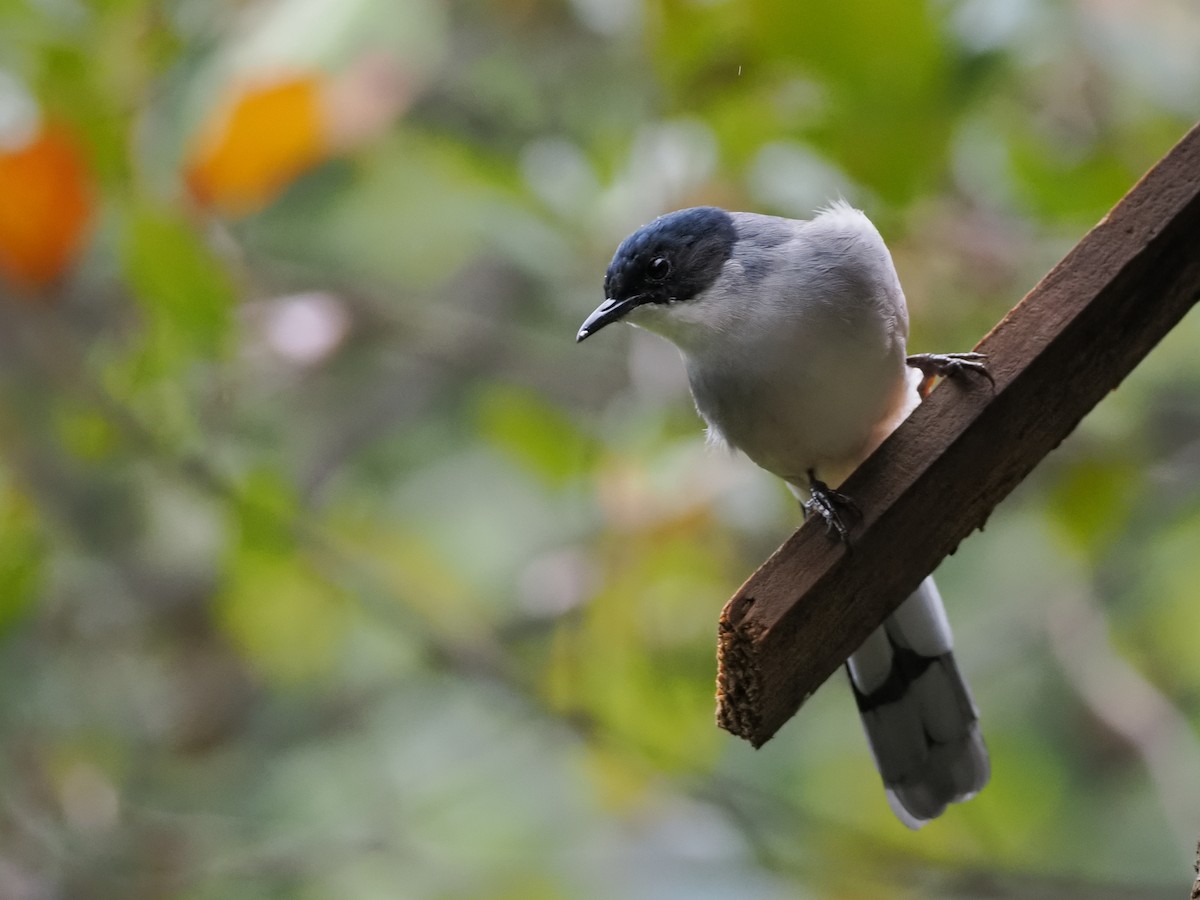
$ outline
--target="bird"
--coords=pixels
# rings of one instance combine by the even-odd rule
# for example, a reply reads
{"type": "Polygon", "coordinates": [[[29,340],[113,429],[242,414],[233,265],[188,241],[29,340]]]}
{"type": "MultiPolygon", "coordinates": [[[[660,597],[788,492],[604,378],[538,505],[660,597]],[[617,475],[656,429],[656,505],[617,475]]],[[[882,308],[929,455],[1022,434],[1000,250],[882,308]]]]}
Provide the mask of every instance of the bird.
{"type": "MultiPolygon", "coordinates": [[[[693,400],[711,442],[738,450],[760,467],[782,479],[800,502],[805,516],[819,515],[834,538],[845,541],[858,506],[836,488],[916,408],[936,376],[979,375],[991,380],[985,357],[979,353],[907,354],[908,309],[891,254],[867,215],[841,199],[817,210],[811,219],[795,219],[703,206],[669,212],[638,228],[618,245],[604,279],[605,300],[585,319],[575,338],[581,342],[611,324],[623,321],[667,338],[681,351],[693,400]]],[[[954,659],[952,633],[938,588],[930,575],[847,660],[846,668],[863,727],[893,813],[914,831],[979,792],[990,779],[990,762],[971,692],[954,659]]]]}

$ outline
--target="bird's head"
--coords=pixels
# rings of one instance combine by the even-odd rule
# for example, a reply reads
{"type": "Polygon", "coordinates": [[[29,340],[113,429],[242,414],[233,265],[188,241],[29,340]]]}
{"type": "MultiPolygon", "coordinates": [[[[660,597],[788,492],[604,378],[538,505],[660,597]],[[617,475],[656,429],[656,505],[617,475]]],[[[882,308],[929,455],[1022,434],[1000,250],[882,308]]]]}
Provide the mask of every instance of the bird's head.
{"type": "Polygon", "coordinates": [[[627,318],[633,323],[651,326],[652,321],[669,315],[672,307],[692,300],[712,286],[717,279],[737,240],[733,219],[727,211],[713,207],[695,207],[666,214],[635,231],[620,244],[607,270],[604,287],[606,300],[583,322],[576,339],[581,341],[612,322],[627,318]]]}

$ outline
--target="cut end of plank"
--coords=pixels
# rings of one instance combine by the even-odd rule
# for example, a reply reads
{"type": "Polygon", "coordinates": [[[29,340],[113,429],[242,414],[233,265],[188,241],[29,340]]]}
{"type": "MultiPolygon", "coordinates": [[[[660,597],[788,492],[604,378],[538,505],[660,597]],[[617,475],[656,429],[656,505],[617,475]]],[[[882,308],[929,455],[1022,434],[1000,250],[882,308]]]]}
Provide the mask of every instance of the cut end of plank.
{"type": "Polygon", "coordinates": [[[747,623],[746,613],[755,601],[753,597],[739,593],[728,602],[722,611],[718,625],[717,723],[719,727],[750,742],[757,749],[770,738],[771,732],[764,734],[760,700],[763,678],[758,662],[759,655],[756,646],[762,629],[747,623]]]}

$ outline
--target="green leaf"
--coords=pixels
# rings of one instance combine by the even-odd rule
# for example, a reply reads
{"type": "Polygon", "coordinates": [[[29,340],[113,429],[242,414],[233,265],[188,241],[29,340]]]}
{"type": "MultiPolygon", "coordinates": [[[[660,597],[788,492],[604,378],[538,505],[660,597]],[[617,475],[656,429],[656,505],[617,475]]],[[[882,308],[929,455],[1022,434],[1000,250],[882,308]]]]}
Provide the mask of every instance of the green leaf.
{"type": "Polygon", "coordinates": [[[1107,550],[1112,541],[1126,528],[1131,510],[1137,499],[1141,478],[1140,469],[1128,460],[1082,459],[1071,465],[1053,487],[1049,495],[1048,510],[1053,520],[1072,542],[1091,557],[1097,558],[1107,550]]]}
{"type": "Polygon", "coordinates": [[[294,525],[300,510],[299,500],[294,489],[280,473],[267,468],[251,470],[239,486],[236,501],[241,544],[258,552],[286,554],[294,551],[294,525]]]}
{"type": "Polygon", "coordinates": [[[42,564],[45,553],[45,543],[39,526],[37,512],[29,500],[10,485],[0,482],[0,633],[21,616],[33,603],[42,580],[42,564]]]}
{"type": "Polygon", "coordinates": [[[61,443],[70,454],[79,460],[95,463],[108,459],[117,447],[121,439],[117,429],[109,419],[96,410],[61,402],[54,409],[56,430],[61,443]]]}
{"type": "Polygon", "coordinates": [[[492,384],[481,391],[476,402],[476,416],[479,430],[484,438],[551,484],[560,485],[584,470],[588,460],[595,458],[595,444],[563,413],[532,392],[511,386],[492,384]]]}
{"type": "Polygon", "coordinates": [[[135,207],[131,212],[123,246],[126,276],[146,316],[146,344],[160,371],[165,374],[195,359],[218,357],[226,347],[236,295],[233,283],[223,266],[188,223],[179,217],[150,207],[135,207]]]}
{"type": "Polygon", "coordinates": [[[768,140],[801,136],[854,178],[887,199],[905,201],[933,182],[942,171],[957,112],[968,92],[962,90],[942,24],[927,5],[898,0],[850,0],[836,4],[798,4],[777,0],[755,3],[694,4],[673,0],[664,3],[654,56],[672,96],[672,107],[702,116],[717,128],[722,146],[736,159],[745,159],[768,140]],[[796,97],[813,96],[797,105],[796,97]]]}
{"type": "Polygon", "coordinates": [[[269,680],[286,684],[306,681],[327,674],[336,663],[352,618],[352,610],[341,595],[308,564],[294,554],[270,552],[243,547],[234,556],[228,568],[226,583],[215,604],[219,621],[250,663],[269,680]]]}

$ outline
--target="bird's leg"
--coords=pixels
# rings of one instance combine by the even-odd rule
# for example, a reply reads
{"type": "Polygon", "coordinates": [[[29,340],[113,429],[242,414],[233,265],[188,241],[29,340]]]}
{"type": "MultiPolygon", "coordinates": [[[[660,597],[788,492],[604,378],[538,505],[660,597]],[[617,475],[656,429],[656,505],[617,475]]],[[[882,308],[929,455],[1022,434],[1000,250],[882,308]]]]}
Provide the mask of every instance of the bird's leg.
{"type": "Polygon", "coordinates": [[[811,499],[801,505],[806,516],[813,514],[819,515],[825,522],[827,533],[831,534],[835,533],[842,542],[849,545],[848,530],[842,518],[842,513],[847,512],[855,519],[861,518],[861,513],[856,503],[847,495],[833,489],[816,477],[814,469],[809,469],[807,473],[811,499]]]}
{"type": "Polygon", "coordinates": [[[985,377],[995,388],[995,380],[986,364],[987,355],[975,352],[966,353],[936,354],[923,353],[907,356],[906,364],[917,369],[925,375],[917,389],[922,399],[928,396],[935,378],[940,377],[958,377],[965,373],[971,373],[985,377]]]}

